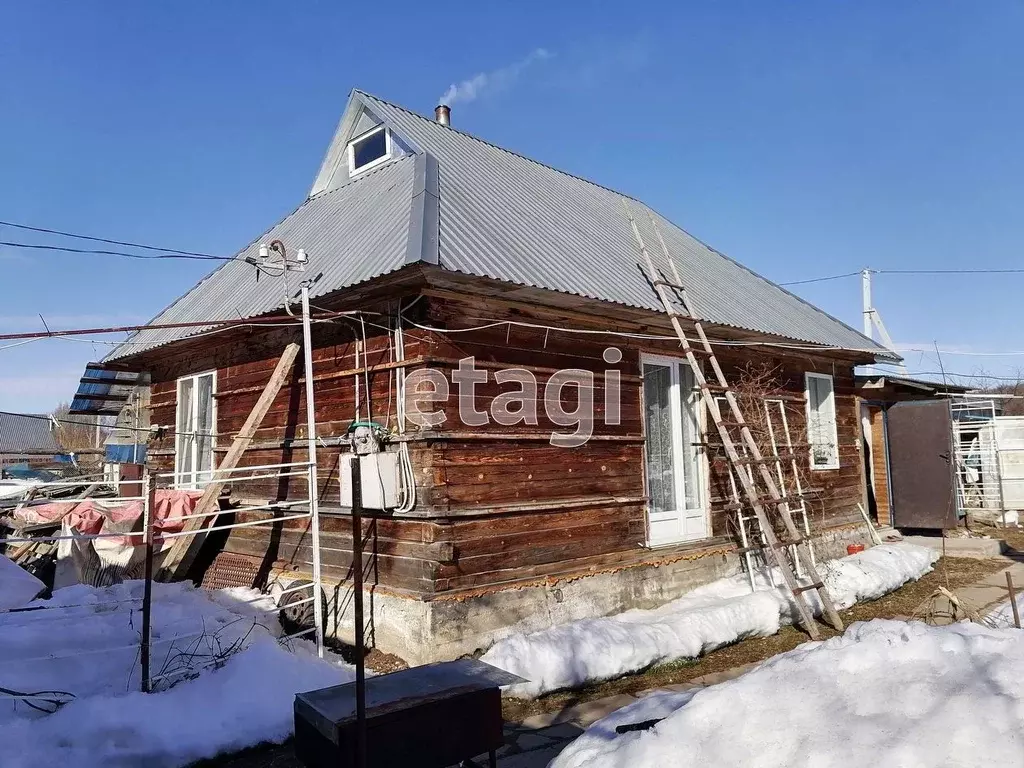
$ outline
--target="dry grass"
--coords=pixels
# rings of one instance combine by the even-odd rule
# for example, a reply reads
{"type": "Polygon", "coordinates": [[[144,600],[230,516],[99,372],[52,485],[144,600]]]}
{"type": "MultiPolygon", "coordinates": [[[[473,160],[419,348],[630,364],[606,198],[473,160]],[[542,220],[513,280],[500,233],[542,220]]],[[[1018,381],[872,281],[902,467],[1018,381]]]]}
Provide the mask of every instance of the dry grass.
{"type": "MultiPolygon", "coordinates": [[[[750,639],[718,650],[692,661],[683,661],[657,666],[640,673],[570,691],[556,692],[533,700],[507,699],[502,703],[505,720],[515,722],[536,714],[558,711],[582,702],[622,693],[630,694],[671,684],[685,683],[698,677],[766,659],[794,648],[808,640],[806,632],[787,625],[778,633],[769,637],[750,639]]],[[[954,590],[973,583],[1007,566],[1004,561],[960,558],[943,558],[929,574],[876,601],[860,603],[840,613],[845,624],[877,618],[907,617],[941,585],[954,590]]],[[[823,639],[839,634],[832,628],[819,623],[823,639]]]]}

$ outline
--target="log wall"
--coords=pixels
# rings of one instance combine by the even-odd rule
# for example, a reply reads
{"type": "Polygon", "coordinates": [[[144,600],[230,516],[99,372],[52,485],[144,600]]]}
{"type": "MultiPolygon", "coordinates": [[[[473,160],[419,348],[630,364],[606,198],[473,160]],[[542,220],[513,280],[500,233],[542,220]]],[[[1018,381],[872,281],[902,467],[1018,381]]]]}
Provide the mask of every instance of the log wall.
{"type": "MultiPolygon", "coordinates": [[[[517,366],[536,375],[539,401],[553,372],[568,368],[594,373],[592,394],[596,416],[592,438],[577,448],[551,446],[551,432],[572,433],[573,427],[552,422],[538,401],[538,423],[466,425],[459,419],[457,389],[440,409],[446,420],[436,427],[412,428],[408,436],[417,482],[418,504],[411,517],[368,519],[363,527],[371,557],[370,581],[392,590],[423,596],[493,588],[546,577],[623,567],[652,557],[643,547],[646,537],[640,353],[678,354],[678,344],[566,332],[544,312],[479,298],[426,295],[416,303],[413,314],[427,328],[405,326],[405,352],[409,371],[433,369],[450,375],[459,360],[471,356],[490,373],[488,383],[476,386],[475,409],[488,414],[495,398],[513,387],[494,383],[493,371],[517,366]],[[606,369],[619,372],[621,415],[618,424],[605,423],[606,369]],[[554,328],[502,325],[455,333],[497,321],[540,322],[554,328]],[[601,355],[609,346],[621,350],[622,360],[610,366],[601,355]]],[[[814,491],[812,524],[819,528],[855,521],[863,487],[857,409],[850,357],[746,347],[723,347],[719,359],[730,378],[748,364],[768,363],[777,370],[795,442],[805,444],[804,371],[828,372],[835,376],[841,466],[838,470],[806,472],[806,450],[799,459],[814,491]]],[[[357,326],[348,320],[314,327],[317,431],[328,446],[317,449],[321,502],[327,510],[338,503],[339,444],[355,414],[355,369],[364,393],[369,383],[372,419],[395,425],[394,358],[390,334],[374,325],[368,326],[365,358],[356,363],[357,326]]],[[[148,363],[153,378],[151,423],[174,426],[177,377],[217,369],[217,455],[221,457],[265,385],[284,345],[299,338],[298,328],[261,329],[244,338],[227,334],[157,352],[148,363]]],[[[304,374],[300,360],[242,460],[247,466],[305,459],[304,374]]],[[[309,536],[301,520],[269,529],[261,527],[233,530],[224,543],[225,550],[304,571],[309,565],[309,536]]],[[[727,478],[716,436],[708,436],[708,493],[711,504],[711,544],[731,541],[727,478]]],[[[322,527],[324,573],[341,579],[348,573],[351,536],[349,517],[326,515],[322,527]]],[[[307,490],[294,481],[247,483],[232,490],[236,497],[266,500],[303,498],[307,490]]],[[[163,472],[173,470],[173,435],[151,444],[151,463],[163,472]]],[[[579,389],[564,387],[562,405],[569,411],[577,405],[579,389]]],[[[591,314],[589,321],[595,328],[607,328],[613,322],[591,314]]],[[[373,307],[386,317],[388,304],[373,307]]],[[[586,318],[575,317],[572,325],[586,324],[586,318]]]]}

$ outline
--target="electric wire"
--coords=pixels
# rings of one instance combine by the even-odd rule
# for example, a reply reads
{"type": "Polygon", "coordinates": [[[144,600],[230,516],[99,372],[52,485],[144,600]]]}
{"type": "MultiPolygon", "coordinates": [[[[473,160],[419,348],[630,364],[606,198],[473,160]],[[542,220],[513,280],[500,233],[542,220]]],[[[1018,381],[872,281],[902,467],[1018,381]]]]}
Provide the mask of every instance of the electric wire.
{"type": "Polygon", "coordinates": [[[27,225],[6,221],[0,221],[0,226],[5,226],[23,230],[84,240],[104,243],[185,256],[200,257],[211,259],[219,259],[228,257],[220,257],[205,253],[171,248],[166,248],[133,242],[80,234],[54,229],[27,225]]]}
{"type": "Polygon", "coordinates": [[[42,250],[84,255],[106,255],[145,260],[178,259],[210,261],[242,261],[235,257],[224,257],[209,255],[192,255],[172,253],[156,253],[151,255],[130,253],[125,251],[116,251],[101,249],[87,249],[45,244],[35,244],[7,241],[0,241],[0,246],[4,246],[22,249],[42,250]]]}

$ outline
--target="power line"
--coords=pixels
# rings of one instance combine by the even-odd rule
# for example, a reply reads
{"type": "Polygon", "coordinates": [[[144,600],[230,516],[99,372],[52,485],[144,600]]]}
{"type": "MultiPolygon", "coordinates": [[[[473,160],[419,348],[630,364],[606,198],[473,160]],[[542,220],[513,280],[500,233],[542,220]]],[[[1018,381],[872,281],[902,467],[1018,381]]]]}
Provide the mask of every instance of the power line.
{"type": "MultiPolygon", "coordinates": [[[[181,432],[157,425],[149,428],[100,424],[114,431],[126,431],[150,435],[159,434],[165,437],[182,434],[192,436],[216,437],[215,433],[192,431],[181,432]]],[[[79,421],[73,419],[48,415],[19,413],[0,410],[0,415],[6,415],[38,420],[66,425],[94,427],[98,426],[95,421],[79,421]]],[[[76,398],[88,399],[88,395],[76,395],[76,398]]],[[[97,418],[102,416],[111,414],[98,414],[97,418]]]]}
{"type": "Polygon", "coordinates": [[[96,249],[83,249],[52,245],[40,244],[34,244],[6,241],[0,241],[0,246],[29,249],[64,252],[76,254],[99,255],[107,255],[146,260],[173,259],[231,261],[239,260],[234,257],[223,257],[210,255],[167,253],[159,253],[150,255],[142,254],[135,254],[127,252],[96,249]]]}
{"type": "Polygon", "coordinates": [[[797,285],[835,280],[849,277],[860,276],[861,271],[841,274],[802,280],[778,283],[778,285],[783,286],[797,285]]]}
{"type": "MultiPolygon", "coordinates": [[[[868,269],[871,274],[910,275],[974,274],[1024,274],[1024,268],[959,268],[955,269],[868,269]]],[[[800,280],[776,283],[780,286],[788,286],[815,283],[860,276],[862,271],[853,272],[800,280]]]]}
{"type": "Polygon", "coordinates": [[[166,248],[131,242],[79,234],[53,229],[32,226],[4,221],[0,221],[0,225],[30,231],[110,244],[193,257],[199,257],[211,259],[219,259],[226,258],[199,252],[194,252],[171,248],[166,248]]]}
{"type": "Polygon", "coordinates": [[[1024,268],[990,269],[983,268],[979,269],[919,269],[897,270],[889,269],[869,270],[876,274],[894,274],[913,275],[936,274],[1019,274],[1024,273],[1024,268]]]}
{"type": "Polygon", "coordinates": [[[964,379],[985,379],[997,381],[1003,381],[1019,383],[1024,383],[1024,373],[1020,376],[1003,376],[981,373],[964,373],[945,371],[915,371],[908,374],[910,376],[937,376],[956,377],[964,379]]]}
{"type": "MultiPolygon", "coordinates": [[[[67,336],[137,331],[142,330],[199,327],[215,326],[219,327],[259,325],[271,325],[284,320],[288,325],[298,322],[294,316],[286,315],[267,316],[248,318],[218,319],[171,323],[160,323],[100,328],[91,328],[0,334],[0,341],[8,340],[44,338],[57,338],[67,336]]],[[[323,315],[312,316],[317,320],[345,316],[347,312],[330,312],[323,315]]]]}
{"type": "MultiPolygon", "coordinates": [[[[953,349],[947,349],[939,348],[937,352],[950,355],[962,356],[999,357],[1024,355],[1024,351],[987,352],[961,351],[953,349]]],[[[930,353],[937,350],[932,349],[928,349],[905,347],[896,347],[893,351],[900,352],[930,353]]]]}

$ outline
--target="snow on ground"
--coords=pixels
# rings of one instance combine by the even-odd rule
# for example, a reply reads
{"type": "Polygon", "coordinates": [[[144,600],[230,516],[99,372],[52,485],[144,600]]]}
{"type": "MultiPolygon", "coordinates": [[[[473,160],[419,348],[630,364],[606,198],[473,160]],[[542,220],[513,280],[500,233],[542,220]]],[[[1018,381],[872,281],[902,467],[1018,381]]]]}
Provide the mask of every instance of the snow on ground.
{"type": "Polygon", "coordinates": [[[0,610],[20,607],[34,599],[47,588],[44,583],[5,556],[0,555],[0,610]]]}
{"type": "MultiPolygon", "coordinates": [[[[791,623],[794,611],[788,589],[771,587],[764,572],[756,578],[757,592],[751,592],[747,574],[739,574],[704,585],[676,600],[652,610],[632,610],[615,616],[577,621],[528,634],[514,634],[496,643],[481,660],[525,678],[530,682],[510,687],[512,695],[533,697],[547,692],[612,678],[676,659],[691,658],[749,637],[767,636],[778,632],[782,623],[791,623]]],[[[861,553],[825,563],[819,569],[838,608],[846,608],[859,601],[875,599],[930,571],[939,554],[930,549],[905,543],[879,545],[861,553]]],[[[817,608],[817,596],[810,591],[812,607],[817,608]]],[[[781,574],[775,574],[775,583],[782,584],[781,574]]]]}
{"type": "Polygon", "coordinates": [[[300,640],[287,641],[291,651],[278,643],[281,630],[270,599],[252,590],[234,589],[210,593],[184,584],[154,584],[152,674],[172,673],[165,683],[178,682],[153,695],[139,692],[140,671],[138,658],[143,582],[133,581],[101,589],[80,585],[55,591],[52,599],[31,602],[23,610],[0,612],[0,687],[25,693],[51,690],[71,693],[76,698],[53,714],[42,713],[0,693],[0,728],[4,735],[3,766],[13,768],[45,765],[173,767],[266,741],[283,741],[291,734],[293,694],[352,680],[349,666],[316,658],[314,644],[300,640]],[[210,664],[212,656],[222,655],[226,648],[238,651],[218,667],[210,664]]]}
{"type": "MultiPolygon", "coordinates": [[[[986,625],[998,628],[1008,628],[1015,627],[1012,608],[1009,598],[1006,601],[996,606],[983,620],[986,625]]],[[[1024,627],[1024,591],[1017,593],[1015,599],[1018,612],[1024,627]]]]}
{"type": "Polygon", "coordinates": [[[888,766],[924,767],[994,765],[1007,768],[1024,766],[1024,633],[963,623],[934,628],[919,622],[877,620],[852,625],[844,635],[821,643],[808,643],[770,660],[741,677],[676,699],[642,700],[593,725],[554,760],[549,768],[660,768],[671,765],[756,766],[763,768],[790,766],[842,766],[846,768],[888,766]],[[649,731],[616,735],[615,725],[653,718],[679,704],[675,711],[649,731]]]}

